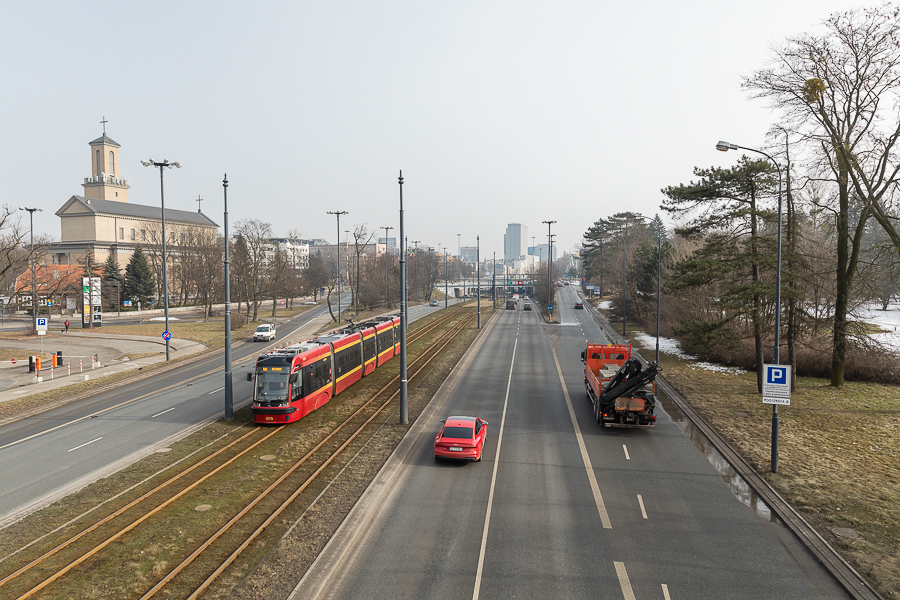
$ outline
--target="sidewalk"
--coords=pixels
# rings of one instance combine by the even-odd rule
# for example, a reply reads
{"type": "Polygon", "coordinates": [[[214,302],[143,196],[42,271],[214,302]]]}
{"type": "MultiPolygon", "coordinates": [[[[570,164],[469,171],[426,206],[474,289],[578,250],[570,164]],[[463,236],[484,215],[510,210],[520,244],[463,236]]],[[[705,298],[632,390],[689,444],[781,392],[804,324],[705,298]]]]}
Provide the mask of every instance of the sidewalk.
{"type": "MultiPolygon", "coordinates": [[[[0,402],[57,389],[83,381],[85,375],[91,380],[165,361],[165,342],[154,336],[117,335],[97,333],[84,333],[71,329],[68,333],[48,333],[43,340],[43,351],[49,353],[63,352],[63,366],[53,368],[52,375],[48,359],[43,360],[42,369],[39,374],[43,381],[39,383],[34,382],[36,373],[28,373],[28,355],[38,355],[41,348],[41,339],[37,337],[20,340],[2,340],[3,346],[22,350],[22,357],[14,365],[9,361],[0,362],[0,402]],[[131,360],[129,354],[138,354],[161,352],[160,355],[131,360]],[[92,369],[92,357],[95,361],[92,369]]],[[[188,340],[173,338],[170,342],[170,355],[173,359],[198,353],[206,349],[205,345],[188,340]]]]}

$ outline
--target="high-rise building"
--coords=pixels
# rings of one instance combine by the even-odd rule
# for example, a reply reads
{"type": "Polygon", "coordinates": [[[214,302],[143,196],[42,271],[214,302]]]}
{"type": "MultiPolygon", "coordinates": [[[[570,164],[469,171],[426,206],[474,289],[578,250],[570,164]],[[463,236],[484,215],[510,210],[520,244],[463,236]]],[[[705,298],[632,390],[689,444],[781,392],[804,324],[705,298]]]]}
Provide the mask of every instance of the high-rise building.
{"type": "Polygon", "coordinates": [[[518,223],[510,223],[507,228],[504,238],[504,259],[508,261],[523,259],[526,254],[527,227],[518,223]]]}

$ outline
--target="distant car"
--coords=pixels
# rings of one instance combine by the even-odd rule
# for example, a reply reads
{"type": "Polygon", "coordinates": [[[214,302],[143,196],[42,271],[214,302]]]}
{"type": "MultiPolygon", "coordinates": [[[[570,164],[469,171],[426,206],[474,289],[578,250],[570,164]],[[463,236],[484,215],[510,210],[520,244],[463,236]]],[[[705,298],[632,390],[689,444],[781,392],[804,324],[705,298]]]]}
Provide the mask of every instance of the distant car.
{"type": "Polygon", "coordinates": [[[583,303],[579,302],[578,302],[574,304],[574,309],[584,309],[584,307],[583,303]]]}
{"type": "Polygon", "coordinates": [[[532,311],[532,304],[529,302],[525,302],[523,305],[523,310],[526,311],[532,311]]]}
{"type": "Polygon", "coordinates": [[[508,300],[507,299],[505,308],[515,310],[516,306],[516,301],[514,300],[508,300]]]}
{"type": "Polygon", "coordinates": [[[482,457],[482,452],[486,436],[488,423],[480,418],[467,416],[452,416],[441,420],[442,428],[435,439],[434,452],[436,461],[442,458],[473,461],[480,461],[482,457]]]}
{"type": "Polygon", "coordinates": [[[433,307],[439,306],[438,305],[438,301],[435,299],[434,299],[430,301],[429,305],[433,307]]]}
{"type": "Polygon", "coordinates": [[[264,324],[258,326],[254,332],[253,337],[253,341],[271,341],[275,339],[276,335],[276,329],[274,324],[264,324]]]}

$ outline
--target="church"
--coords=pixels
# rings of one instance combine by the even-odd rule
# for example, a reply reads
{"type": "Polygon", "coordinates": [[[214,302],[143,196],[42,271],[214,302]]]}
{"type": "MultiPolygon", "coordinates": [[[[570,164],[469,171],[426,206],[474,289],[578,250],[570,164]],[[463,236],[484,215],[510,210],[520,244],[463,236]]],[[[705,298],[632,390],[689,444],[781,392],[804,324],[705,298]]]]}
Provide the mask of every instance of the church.
{"type": "MultiPolygon", "coordinates": [[[[61,218],[61,234],[59,242],[51,244],[48,252],[54,265],[76,265],[91,248],[95,263],[103,264],[111,254],[123,271],[135,248],[139,246],[151,253],[162,245],[162,206],[130,203],[128,196],[130,185],[121,172],[120,145],[107,136],[104,128],[104,135],[90,142],[91,175],[84,178],[83,195],[72,195],[55,214],[61,218]]],[[[167,209],[165,213],[167,244],[170,260],[176,261],[179,254],[190,251],[191,241],[198,237],[216,236],[219,226],[201,212],[167,209]]]]}

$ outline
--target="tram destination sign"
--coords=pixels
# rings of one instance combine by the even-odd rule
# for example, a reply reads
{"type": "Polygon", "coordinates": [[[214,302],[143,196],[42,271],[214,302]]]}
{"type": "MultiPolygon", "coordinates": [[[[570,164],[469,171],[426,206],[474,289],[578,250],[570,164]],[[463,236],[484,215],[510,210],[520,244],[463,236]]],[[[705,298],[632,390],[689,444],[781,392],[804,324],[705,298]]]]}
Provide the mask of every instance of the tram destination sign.
{"type": "Polygon", "coordinates": [[[791,393],[791,365],[776,365],[764,364],[762,400],[764,404],[790,405],[791,393]]]}

